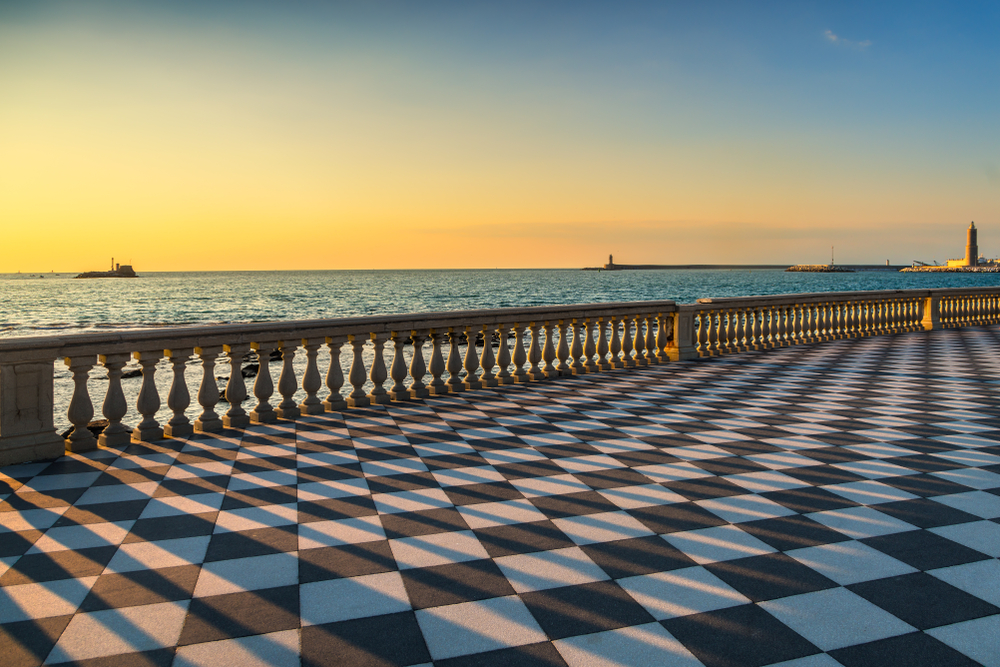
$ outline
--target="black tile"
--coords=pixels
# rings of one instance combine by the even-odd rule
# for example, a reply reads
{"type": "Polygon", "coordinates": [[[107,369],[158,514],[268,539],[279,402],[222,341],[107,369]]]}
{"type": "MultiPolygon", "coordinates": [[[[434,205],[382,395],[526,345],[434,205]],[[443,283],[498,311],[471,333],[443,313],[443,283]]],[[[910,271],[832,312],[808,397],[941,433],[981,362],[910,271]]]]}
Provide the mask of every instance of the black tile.
{"type": "Polygon", "coordinates": [[[240,509],[250,507],[257,507],[269,505],[283,505],[292,504],[297,501],[296,486],[275,486],[233,491],[227,491],[221,506],[222,510],[240,509]]]}
{"type": "Polygon", "coordinates": [[[565,469],[549,459],[529,461],[521,463],[494,464],[494,468],[504,476],[508,480],[564,474],[566,473],[565,469]]]}
{"type": "Polygon", "coordinates": [[[456,506],[520,499],[524,498],[523,494],[509,482],[494,482],[453,486],[444,488],[445,493],[451,502],[456,506]]]}
{"type": "Polygon", "coordinates": [[[420,609],[517,594],[510,583],[493,560],[486,559],[421,568],[400,570],[413,609],[420,609]]]}
{"type": "Polygon", "coordinates": [[[981,518],[976,516],[937,502],[929,498],[917,498],[907,500],[878,504],[877,509],[881,512],[921,528],[928,528],[977,521],[981,518]]]}
{"type": "Polygon", "coordinates": [[[430,662],[430,656],[413,612],[399,613],[327,624],[304,627],[301,632],[301,653],[302,667],[325,667],[334,664],[356,667],[392,667],[430,662]]]}
{"type": "Polygon", "coordinates": [[[80,459],[65,457],[56,460],[40,472],[37,476],[61,475],[68,474],[89,473],[103,471],[109,464],[100,460],[80,459]]]}
{"type": "MultiPolygon", "coordinates": [[[[718,444],[715,446],[737,456],[748,456],[785,451],[780,447],[753,440],[749,441],[736,441],[718,444]]],[[[774,429],[739,429],[741,433],[752,436],[756,438],[768,438],[787,437],[787,433],[774,429]],[[759,431],[767,431],[767,434],[760,434],[759,431]]]]}
{"type": "Polygon", "coordinates": [[[178,479],[168,479],[163,481],[153,494],[154,498],[170,496],[185,496],[208,493],[222,493],[226,491],[230,477],[222,475],[215,475],[206,477],[197,477],[178,479]]]}
{"type": "Polygon", "coordinates": [[[550,519],[584,515],[610,511],[618,511],[619,507],[595,491],[585,491],[575,493],[546,496],[540,496],[529,499],[531,503],[550,519]]]}
{"type": "MultiPolygon", "coordinates": [[[[381,461],[404,458],[418,458],[417,451],[410,445],[401,445],[397,446],[369,447],[355,449],[360,462],[364,462],[381,461]]],[[[352,434],[352,438],[365,437],[356,435],[354,429],[351,429],[352,434]]],[[[397,431],[396,434],[403,435],[397,431]]]]}
{"type": "Polygon", "coordinates": [[[294,455],[279,456],[260,458],[247,458],[235,460],[232,469],[232,475],[276,471],[294,471],[297,466],[297,459],[294,455]]]}
{"type": "MultiPolygon", "coordinates": [[[[830,465],[819,465],[785,469],[781,472],[801,481],[815,485],[826,485],[868,480],[868,478],[830,465]]],[[[805,454],[807,450],[803,450],[796,453],[805,454]]]]}
{"type": "Polygon", "coordinates": [[[989,557],[981,553],[925,530],[916,530],[901,533],[865,538],[860,541],[919,570],[927,570],[983,560],[989,557]]]}
{"type": "Polygon", "coordinates": [[[304,483],[320,481],[334,481],[359,477],[364,476],[360,463],[353,463],[349,464],[334,464],[319,466],[308,466],[297,469],[297,480],[299,484],[304,483]]]}
{"type": "MultiPolygon", "coordinates": [[[[469,437],[463,438],[466,443],[478,451],[493,451],[507,449],[522,448],[528,445],[522,439],[516,436],[496,436],[498,437],[478,438],[473,438],[469,437]]],[[[496,424],[492,422],[483,422],[474,428],[495,428],[496,424]]],[[[474,427],[467,426],[462,429],[472,428],[474,427]]]]}
{"type": "Polygon", "coordinates": [[[707,510],[693,503],[680,503],[627,510],[627,513],[640,521],[648,528],[658,534],[666,534],[676,532],[694,530],[728,524],[724,520],[707,510]]]}
{"type": "Polygon", "coordinates": [[[662,486],[679,494],[690,500],[699,500],[748,494],[747,489],[723,478],[717,477],[705,477],[692,479],[663,482],[662,486]]]}
{"type": "Polygon", "coordinates": [[[309,549],[301,551],[298,556],[299,566],[299,581],[304,584],[310,582],[388,572],[396,569],[396,564],[387,540],[362,543],[309,549]]]}
{"type": "Polygon", "coordinates": [[[215,533],[211,538],[205,558],[207,562],[296,551],[298,547],[297,525],[268,527],[242,531],[215,533]]]}
{"type": "Polygon", "coordinates": [[[10,496],[0,503],[0,520],[4,512],[15,510],[28,510],[42,508],[67,507],[78,500],[87,490],[86,488],[73,488],[71,489],[59,489],[47,490],[43,492],[23,491],[10,496]]]}
{"type": "Polygon", "coordinates": [[[208,512],[210,513],[190,514],[136,520],[129,534],[125,539],[125,543],[140,541],[155,541],[212,534],[218,512],[208,512]]]}
{"type": "Polygon", "coordinates": [[[758,602],[832,588],[838,585],[817,572],[782,553],[774,553],[708,564],[703,567],[754,602],[758,602]]]}
{"type": "Polygon", "coordinates": [[[808,513],[832,510],[858,506],[861,504],[820,487],[806,487],[800,488],[765,492],[759,495],[800,513],[808,513]]]}
{"type": "Polygon", "coordinates": [[[908,574],[849,585],[848,589],[920,630],[951,624],[1000,613],[999,608],[923,572],[908,574]]]}
{"type": "MultiPolygon", "coordinates": [[[[820,434],[809,437],[826,442],[835,441],[836,446],[832,447],[796,450],[799,454],[827,464],[845,463],[866,460],[873,458],[865,453],[843,448],[846,445],[869,443],[873,441],[867,438],[840,433],[842,434],[820,434]]],[[[870,429],[875,427],[871,425],[866,426],[870,429]]]]}
{"type": "Polygon", "coordinates": [[[464,452],[444,455],[427,456],[422,459],[429,470],[434,470],[484,466],[489,465],[489,462],[477,453],[464,452]]]}
{"type": "Polygon", "coordinates": [[[147,498],[141,500],[125,501],[77,506],[71,507],[53,524],[52,528],[68,526],[109,522],[125,522],[137,519],[145,508],[149,501],[147,498]]]}
{"type": "Polygon", "coordinates": [[[80,607],[80,611],[86,612],[190,599],[201,570],[196,564],[158,569],[106,574],[99,577],[80,607]]]}
{"type": "Polygon", "coordinates": [[[299,628],[300,623],[298,585],[197,598],[191,601],[185,623],[178,642],[178,646],[299,628]]]}
{"type": "Polygon", "coordinates": [[[571,540],[550,521],[542,521],[499,526],[477,529],[473,531],[489,555],[494,558],[508,555],[550,550],[575,546],[575,543],[571,540]]]}
{"type": "Polygon", "coordinates": [[[381,515],[381,524],[388,539],[411,537],[436,533],[468,530],[469,527],[460,513],[452,507],[410,512],[387,514],[381,515]]]}
{"type": "Polygon", "coordinates": [[[46,658],[73,616],[67,615],[25,621],[11,622],[0,624],[0,646],[3,650],[3,664],[7,667],[38,667],[46,658]]]}
{"type": "Polygon", "coordinates": [[[594,489],[616,488],[625,486],[646,485],[654,483],[654,481],[642,475],[638,472],[627,468],[617,468],[581,473],[573,473],[575,478],[594,489]]]}
{"type": "Polygon", "coordinates": [[[119,484],[134,484],[154,481],[159,482],[168,471],[170,467],[169,465],[161,465],[145,468],[123,469],[106,469],[93,485],[95,487],[119,484]]]}
{"type": "Polygon", "coordinates": [[[846,536],[805,516],[797,515],[792,515],[747,522],[738,524],[739,528],[780,551],[785,551],[800,548],[844,541],[851,539],[846,536]]]}
{"type": "Polygon", "coordinates": [[[326,520],[335,520],[375,515],[378,513],[373,500],[369,495],[363,496],[349,496],[341,498],[325,499],[310,501],[302,501],[297,504],[298,510],[298,523],[305,523],[326,520]]]}
{"type": "Polygon", "coordinates": [[[403,491],[433,488],[441,488],[431,472],[421,472],[366,478],[369,489],[372,494],[385,493],[391,493],[403,491]]]}
{"type": "Polygon", "coordinates": [[[553,645],[549,642],[543,642],[532,644],[463,656],[442,660],[434,660],[435,667],[565,667],[566,663],[553,645]]]}
{"type": "Polygon", "coordinates": [[[748,604],[715,611],[684,616],[660,622],[663,626],[707,667],[756,667],[795,659],[819,653],[819,649],[756,605],[748,604]]]}
{"type": "MultiPolygon", "coordinates": [[[[933,475],[921,474],[915,475],[883,478],[879,481],[917,496],[927,497],[968,492],[970,488],[952,481],[933,475]]],[[[891,459],[891,463],[901,465],[898,459],[891,459]]]]}
{"type": "Polygon", "coordinates": [[[24,555],[13,564],[0,578],[0,586],[32,583],[100,575],[117,550],[115,546],[95,547],[24,555]]]}
{"type": "MultiPolygon", "coordinates": [[[[0,557],[22,556],[44,533],[44,531],[36,530],[28,530],[25,531],[0,532],[0,557]]],[[[3,515],[0,513],[0,523],[3,519],[3,515]]]]}
{"type": "Polygon", "coordinates": [[[62,663],[76,667],[170,667],[175,657],[175,647],[131,653],[116,654],[111,656],[74,661],[70,663],[62,663]]]}
{"type": "Polygon", "coordinates": [[[656,449],[647,449],[643,450],[639,450],[615,453],[609,456],[628,466],[633,467],[639,466],[675,463],[682,460],[681,459],[662,450],[656,449]]]}
{"type": "Polygon", "coordinates": [[[981,667],[980,664],[925,633],[919,632],[889,638],[877,641],[829,651],[829,655],[846,667],[871,667],[875,666],[910,667],[981,667]]]}
{"type": "Polygon", "coordinates": [[[548,637],[554,640],[562,638],[608,630],[650,622],[654,620],[647,611],[614,582],[604,581],[575,586],[570,586],[521,594],[521,598],[548,637]]]}
{"type": "Polygon", "coordinates": [[[548,458],[553,459],[582,456],[599,455],[604,453],[595,447],[580,441],[579,443],[564,443],[549,445],[535,446],[534,449],[548,458]]]}
{"type": "Polygon", "coordinates": [[[697,565],[693,560],[658,536],[649,536],[587,545],[581,547],[583,551],[613,579],[672,570],[697,565]]]}
{"type": "Polygon", "coordinates": [[[693,465],[713,474],[722,476],[765,471],[770,471],[770,468],[750,460],[742,458],[738,456],[731,457],[690,461],[693,465]]]}

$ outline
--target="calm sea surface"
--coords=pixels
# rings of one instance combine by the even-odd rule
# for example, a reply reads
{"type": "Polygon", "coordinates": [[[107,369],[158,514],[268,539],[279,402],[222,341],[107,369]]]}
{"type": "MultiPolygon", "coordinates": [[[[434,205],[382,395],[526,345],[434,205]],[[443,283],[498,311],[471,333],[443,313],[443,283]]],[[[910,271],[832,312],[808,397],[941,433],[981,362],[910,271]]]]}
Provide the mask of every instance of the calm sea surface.
{"type": "Polygon", "coordinates": [[[1000,274],[932,274],[885,272],[864,272],[837,274],[786,273],[779,270],[671,270],[606,272],[571,270],[452,270],[142,273],[139,278],[75,280],[67,274],[0,274],[0,337],[28,336],[168,325],[329,318],[358,315],[556,304],[671,299],[684,303],[700,298],[806,292],[999,285],[1000,274]]]}

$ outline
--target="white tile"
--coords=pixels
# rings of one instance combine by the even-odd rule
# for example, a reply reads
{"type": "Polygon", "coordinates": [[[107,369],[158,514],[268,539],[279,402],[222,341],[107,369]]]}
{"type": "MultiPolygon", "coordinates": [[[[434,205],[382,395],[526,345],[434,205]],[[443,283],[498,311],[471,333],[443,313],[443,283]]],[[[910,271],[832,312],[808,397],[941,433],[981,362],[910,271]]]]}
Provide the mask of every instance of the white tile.
{"type": "Polygon", "coordinates": [[[74,505],[81,506],[93,504],[123,502],[149,499],[159,486],[159,482],[143,482],[134,484],[115,484],[91,487],[84,492],[74,505]]]}
{"type": "Polygon", "coordinates": [[[297,447],[295,443],[276,443],[268,445],[257,445],[242,447],[237,455],[237,460],[243,460],[255,458],[291,457],[297,457],[297,447]]]}
{"type": "Polygon", "coordinates": [[[135,521],[126,521],[89,524],[51,528],[24,553],[31,554],[92,547],[109,546],[121,544],[135,521]]]}
{"type": "Polygon", "coordinates": [[[622,487],[600,490],[598,493],[622,509],[629,509],[677,503],[687,502],[687,498],[658,484],[644,485],[622,487]]]}
{"type": "Polygon", "coordinates": [[[16,532],[32,530],[45,530],[51,527],[66,511],[68,507],[50,508],[4,512],[0,513],[0,533],[9,532],[16,532]]]}
{"type": "Polygon", "coordinates": [[[352,450],[337,451],[309,452],[296,455],[297,468],[334,466],[353,465],[358,464],[358,458],[356,452],[352,450]]]}
{"type": "Polygon", "coordinates": [[[457,604],[416,611],[416,617],[428,646],[432,658],[436,660],[546,641],[546,636],[524,604],[517,596],[511,596],[457,604]]]}
{"type": "Polygon", "coordinates": [[[925,630],[928,634],[986,667],[1000,667],[1000,614],[925,630]]]}
{"type": "Polygon", "coordinates": [[[298,629],[265,634],[203,643],[178,647],[171,667],[216,667],[223,666],[256,667],[300,667],[300,642],[298,629]]]}
{"type": "Polygon", "coordinates": [[[546,520],[547,516],[539,510],[526,499],[473,504],[458,507],[458,510],[470,528],[477,529],[497,526],[546,520]]]}
{"type": "Polygon", "coordinates": [[[659,482],[666,482],[690,479],[709,477],[714,475],[688,462],[683,462],[664,464],[656,464],[645,466],[638,466],[631,468],[634,470],[654,481],[659,482]]]}
{"type": "Polygon", "coordinates": [[[298,560],[295,552],[274,554],[204,563],[194,590],[193,597],[201,597],[263,589],[298,584],[298,560]]]}
{"type": "Polygon", "coordinates": [[[243,531],[267,527],[275,527],[296,524],[298,519],[297,504],[286,504],[284,505],[269,505],[221,511],[218,515],[214,529],[215,533],[234,531],[243,531]]]}
{"type": "Polygon", "coordinates": [[[597,565],[578,547],[571,547],[548,551],[499,557],[494,560],[516,592],[521,593],[609,579],[608,575],[597,565]]]}
{"type": "Polygon", "coordinates": [[[702,663],[661,625],[656,622],[554,641],[554,645],[569,667],[607,667],[668,665],[672,667],[702,667],[702,663]]]}
{"type": "Polygon", "coordinates": [[[797,435],[775,438],[767,438],[762,441],[763,443],[773,445],[789,451],[830,447],[829,444],[805,435],[797,435]]]}
{"type": "Polygon", "coordinates": [[[732,525],[726,525],[696,530],[679,532],[663,535],[662,538],[700,564],[741,558],[775,552],[774,548],[732,525]]]}
{"type": "Polygon", "coordinates": [[[881,459],[874,459],[872,460],[862,460],[838,463],[833,464],[833,467],[839,468],[870,479],[876,479],[888,477],[912,475],[916,473],[911,469],[894,464],[889,461],[881,459]]]}
{"type": "Polygon", "coordinates": [[[654,535],[653,531],[624,511],[614,511],[572,517],[552,519],[552,522],[575,543],[579,545],[589,544],[654,535]]]}
{"type": "Polygon", "coordinates": [[[443,487],[506,481],[505,477],[492,466],[479,466],[477,467],[455,468],[437,470],[431,473],[436,481],[443,487]]]}
{"type": "Polygon", "coordinates": [[[421,459],[417,458],[400,458],[396,459],[373,461],[364,461],[360,464],[366,477],[387,476],[403,474],[410,474],[420,472],[426,472],[428,469],[421,459]]]}
{"type": "Polygon", "coordinates": [[[568,472],[573,473],[584,473],[595,472],[604,470],[625,468],[626,465],[608,455],[601,454],[599,455],[593,455],[555,459],[554,462],[568,472]]]}
{"type": "MultiPolygon", "coordinates": [[[[917,498],[917,496],[880,482],[872,480],[866,480],[826,486],[826,489],[850,500],[866,505],[871,505],[917,498]]],[[[911,475],[914,471],[908,471],[911,475]]]]}
{"type": "Polygon", "coordinates": [[[854,540],[792,550],[785,553],[793,558],[839,584],[844,585],[916,572],[916,569],[863,543],[854,540]]]}
{"type": "Polygon", "coordinates": [[[749,599],[703,568],[699,566],[629,577],[618,580],[619,585],[657,620],[662,620],[720,609],[748,603],[749,599]]]}
{"type": "Polygon", "coordinates": [[[993,559],[979,561],[927,571],[928,573],[976,597],[995,605],[1000,606],[1000,561],[993,559]]]}
{"type": "Polygon", "coordinates": [[[529,498],[533,497],[564,494],[592,490],[589,486],[581,482],[571,474],[567,474],[509,480],[511,484],[521,492],[524,496],[529,498]]]}
{"type": "Polygon", "coordinates": [[[195,464],[185,464],[175,465],[170,468],[165,475],[165,479],[182,479],[207,477],[224,475],[228,476],[232,473],[233,461],[226,461],[212,461],[195,464]]]}
{"type": "Polygon", "coordinates": [[[929,529],[931,532],[995,558],[1000,557],[1000,524],[989,521],[980,521],[947,526],[938,527],[929,529]]]}
{"type": "Polygon", "coordinates": [[[121,545],[107,566],[105,573],[135,571],[198,564],[202,563],[208,548],[211,536],[207,535],[150,542],[134,542],[121,545]]]}
{"type": "Polygon", "coordinates": [[[1000,517],[1000,496],[982,491],[972,491],[962,493],[933,497],[934,501],[974,515],[987,519],[1000,517]]]}
{"type": "MultiPolygon", "coordinates": [[[[706,460],[718,458],[726,458],[734,456],[729,452],[711,444],[701,444],[668,449],[670,454],[686,461],[691,460],[706,460]]],[[[747,440],[747,435],[740,438],[732,437],[740,434],[725,431],[714,432],[722,435],[721,437],[704,432],[694,432],[687,435],[706,442],[727,442],[738,439],[747,440]]]]}
{"type": "Polygon", "coordinates": [[[590,442],[591,446],[603,453],[608,454],[656,449],[654,445],[639,440],[627,438],[619,438],[610,440],[594,441],[590,442]]]}
{"type": "Polygon", "coordinates": [[[432,488],[398,492],[377,494],[372,496],[378,512],[385,514],[407,512],[448,507],[454,506],[443,490],[439,488],[432,488]]]}
{"type": "Polygon", "coordinates": [[[366,495],[370,493],[367,481],[363,478],[350,478],[346,479],[299,483],[297,489],[297,501],[309,501],[366,495]]]}
{"type": "Polygon", "coordinates": [[[696,504],[710,511],[724,520],[733,523],[737,523],[797,514],[795,511],[761,496],[753,494],[730,496],[696,501],[696,504]]]}
{"type": "Polygon", "coordinates": [[[298,548],[302,550],[320,547],[346,545],[386,539],[379,516],[366,516],[362,517],[334,520],[328,520],[298,524],[298,548]]]}
{"type": "Polygon", "coordinates": [[[471,531],[458,531],[391,540],[389,543],[399,569],[426,567],[488,558],[488,554],[482,545],[471,531]]]}
{"type": "Polygon", "coordinates": [[[74,614],[97,579],[97,576],[58,580],[46,582],[0,587],[0,624],[63,615],[74,614]]]}
{"type": "Polygon", "coordinates": [[[520,463],[541,460],[548,460],[545,455],[532,448],[514,448],[480,452],[480,456],[494,465],[520,463]]]}
{"type": "Polygon", "coordinates": [[[844,588],[835,588],[757,603],[783,623],[824,651],[865,643],[912,632],[916,629],[889,613],[844,588]]]}
{"type": "Polygon", "coordinates": [[[424,443],[412,447],[419,457],[430,457],[459,454],[476,454],[475,448],[463,441],[439,441],[441,442],[424,443]]]}
{"type": "Polygon", "coordinates": [[[725,476],[724,479],[735,483],[753,493],[758,493],[804,487],[808,484],[788,475],[773,470],[771,471],[762,471],[725,476]]]}
{"type": "Polygon", "coordinates": [[[180,636],[189,601],[170,602],[77,614],[70,622],[47,658],[47,663],[54,663],[103,657],[175,646],[180,636]]]}
{"type": "Polygon", "coordinates": [[[947,435],[934,437],[935,440],[968,448],[977,448],[994,446],[997,444],[995,440],[967,434],[963,435],[947,435]]]}
{"type": "Polygon", "coordinates": [[[913,525],[894,518],[869,507],[853,507],[812,513],[804,515],[853,539],[859,539],[907,531],[917,529],[913,525]]]}
{"type": "Polygon", "coordinates": [[[970,488],[982,490],[1000,488],[1000,474],[978,468],[967,468],[963,469],[959,469],[935,472],[930,474],[952,481],[970,488]]]}
{"type": "Polygon", "coordinates": [[[295,469],[288,470],[268,470],[249,473],[234,474],[230,478],[228,490],[233,491],[240,491],[278,486],[287,486],[297,484],[298,476],[295,469]]]}
{"type": "Polygon", "coordinates": [[[214,512],[219,510],[225,498],[225,493],[205,493],[186,496],[169,496],[152,499],[145,507],[140,515],[139,519],[186,515],[214,512]]]}
{"type": "Polygon", "coordinates": [[[401,575],[396,571],[348,578],[341,578],[303,584],[300,588],[301,619],[303,626],[327,623],[407,611],[411,608],[401,575]]]}
{"type": "Polygon", "coordinates": [[[939,452],[931,455],[946,459],[956,463],[970,467],[982,467],[994,465],[1000,463],[1000,456],[982,451],[974,450],[962,450],[947,452],[939,452]]]}

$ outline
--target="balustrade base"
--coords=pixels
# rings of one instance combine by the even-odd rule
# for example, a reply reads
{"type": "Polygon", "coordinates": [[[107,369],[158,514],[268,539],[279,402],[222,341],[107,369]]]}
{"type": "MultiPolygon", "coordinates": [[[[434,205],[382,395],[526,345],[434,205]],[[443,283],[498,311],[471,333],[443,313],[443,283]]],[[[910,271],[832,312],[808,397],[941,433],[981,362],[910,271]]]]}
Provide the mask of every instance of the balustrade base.
{"type": "Polygon", "coordinates": [[[322,402],[322,406],[325,412],[338,412],[348,407],[345,400],[339,396],[331,401],[330,397],[322,402]]]}
{"type": "Polygon", "coordinates": [[[250,416],[246,414],[234,416],[224,415],[222,418],[222,423],[225,428],[240,429],[244,429],[248,427],[250,423],[250,416]]]}
{"type": "Polygon", "coordinates": [[[275,413],[279,418],[289,420],[295,420],[301,416],[298,406],[290,407],[284,408],[280,407],[276,408],[275,413]]]}
{"type": "Polygon", "coordinates": [[[480,383],[483,388],[495,387],[500,384],[497,378],[493,377],[493,378],[484,379],[480,379],[480,383]]]}
{"type": "MultiPolygon", "coordinates": [[[[169,423],[164,426],[164,437],[171,438],[187,438],[193,435],[194,431],[194,427],[189,423],[178,424],[174,425],[169,423]]],[[[104,436],[103,432],[98,440],[102,446],[110,446],[103,441],[104,436]]]]}
{"type": "Polygon", "coordinates": [[[390,401],[409,401],[415,398],[410,391],[403,389],[405,390],[399,391],[388,390],[386,395],[390,398],[390,401]]]}
{"type": "Polygon", "coordinates": [[[222,431],[224,426],[222,419],[217,417],[203,421],[199,418],[194,421],[194,430],[197,432],[203,432],[208,433],[222,431]]]}
{"type": "Polygon", "coordinates": [[[501,377],[500,376],[496,377],[497,385],[500,386],[505,386],[519,383],[518,382],[513,375],[509,375],[501,377]]]}
{"type": "Polygon", "coordinates": [[[445,384],[436,386],[433,385],[428,387],[428,395],[433,396],[441,396],[446,395],[450,393],[448,385],[445,384]]]}
{"type": "Polygon", "coordinates": [[[157,426],[155,427],[148,427],[144,428],[136,427],[131,431],[131,441],[148,442],[162,440],[164,436],[164,430],[157,426]]]}
{"type": "Polygon", "coordinates": [[[478,390],[484,387],[482,381],[476,380],[471,381],[467,380],[462,384],[466,390],[478,390]]]}
{"type": "Polygon", "coordinates": [[[324,408],[321,402],[318,399],[313,403],[302,402],[298,407],[301,415],[312,415],[321,414],[324,412],[324,408]]]}
{"type": "Polygon", "coordinates": [[[371,400],[369,396],[365,395],[360,397],[348,397],[346,400],[348,407],[367,407],[371,405],[371,400]]]}
{"type": "Polygon", "coordinates": [[[547,375],[542,370],[536,373],[532,372],[527,373],[524,380],[518,380],[518,382],[534,382],[541,381],[547,379],[547,375]]]}
{"type": "Polygon", "coordinates": [[[593,372],[584,366],[578,367],[573,367],[569,370],[569,374],[576,376],[580,375],[584,375],[593,372]]]}
{"type": "Polygon", "coordinates": [[[64,440],[64,447],[66,452],[77,453],[82,453],[96,450],[98,446],[97,438],[88,430],[89,438],[85,436],[75,439],[72,436],[64,440]]]}
{"type": "Polygon", "coordinates": [[[26,462],[54,459],[64,455],[66,448],[64,441],[54,430],[48,433],[36,433],[4,437],[0,451],[0,466],[8,465],[26,462]]]}
{"type": "Polygon", "coordinates": [[[427,387],[421,387],[415,389],[411,387],[408,391],[409,396],[413,399],[420,399],[428,397],[430,394],[430,389],[427,387]]]}
{"type": "Polygon", "coordinates": [[[389,394],[389,392],[384,392],[380,394],[369,393],[368,397],[370,400],[370,404],[387,404],[391,402],[392,398],[389,394]]]}
{"type": "Polygon", "coordinates": [[[449,388],[449,393],[457,393],[462,392],[466,390],[465,381],[453,384],[451,383],[447,384],[448,390],[449,388]]]}
{"type": "Polygon", "coordinates": [[[260,424],[265,424],[277,422],[278,416],[274,410],[269,410],[265,412],[259,412],[255,410],[249,413],[251,423],[260,424]]]}
{"type": "Polygon", "coordinates": [[[670,361],[684,361],[698,359],[700,355],[694,346],[686,346],[684,347],[679,347],[667,348],[666,352],[670,361]]]}

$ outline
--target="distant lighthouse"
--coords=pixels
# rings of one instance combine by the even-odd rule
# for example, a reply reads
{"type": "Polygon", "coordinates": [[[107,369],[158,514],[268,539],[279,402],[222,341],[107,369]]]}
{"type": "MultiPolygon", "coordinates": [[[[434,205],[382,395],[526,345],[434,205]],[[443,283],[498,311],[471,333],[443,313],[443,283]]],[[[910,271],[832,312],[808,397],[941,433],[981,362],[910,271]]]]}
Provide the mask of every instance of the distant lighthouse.
{"type": "Polygon", "coordinates": [[[978,266],[978,259],[979,255],[977,241],[977,230],[973,221],[967,231],[967,239],[965,259],[965,266],[978,266]]]}

